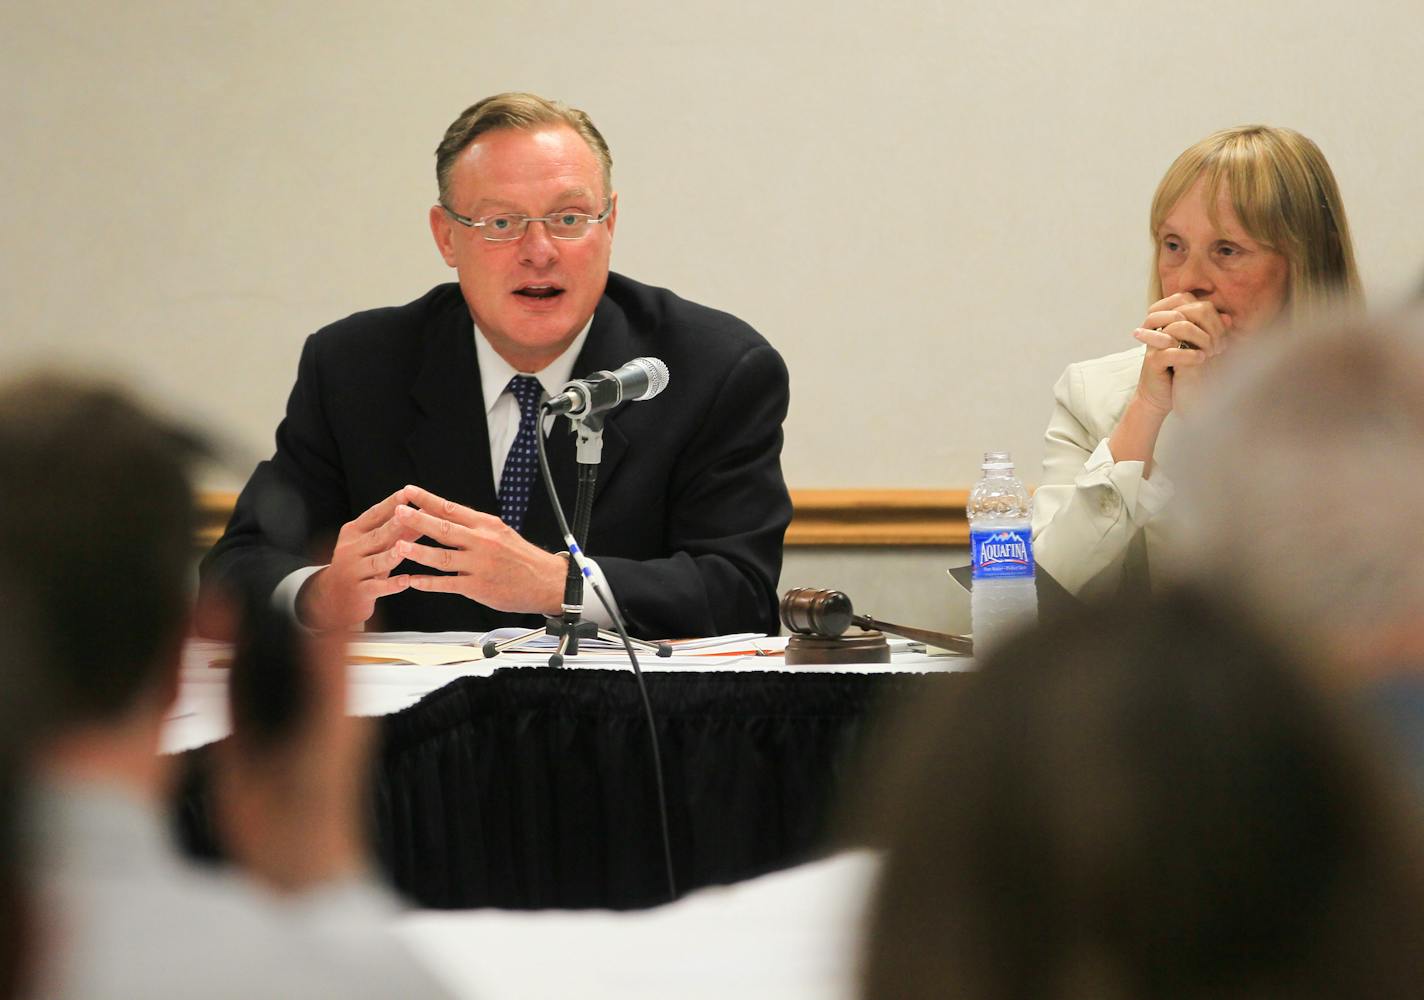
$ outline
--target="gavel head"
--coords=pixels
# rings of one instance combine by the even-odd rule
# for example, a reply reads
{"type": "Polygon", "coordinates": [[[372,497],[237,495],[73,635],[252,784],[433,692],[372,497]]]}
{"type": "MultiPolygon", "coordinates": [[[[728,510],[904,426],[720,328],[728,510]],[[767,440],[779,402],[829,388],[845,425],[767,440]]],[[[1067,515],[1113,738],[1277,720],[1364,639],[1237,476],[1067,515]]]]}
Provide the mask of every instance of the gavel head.
{"type": "Polygon", "coordinates": [[[832,638],[841,636],[852,623],[853,608],[850,598],[841,591],[812,588],[795,588],[786,592],[781,600],[780,611],[782,620],[790,632],[832,638]]]}

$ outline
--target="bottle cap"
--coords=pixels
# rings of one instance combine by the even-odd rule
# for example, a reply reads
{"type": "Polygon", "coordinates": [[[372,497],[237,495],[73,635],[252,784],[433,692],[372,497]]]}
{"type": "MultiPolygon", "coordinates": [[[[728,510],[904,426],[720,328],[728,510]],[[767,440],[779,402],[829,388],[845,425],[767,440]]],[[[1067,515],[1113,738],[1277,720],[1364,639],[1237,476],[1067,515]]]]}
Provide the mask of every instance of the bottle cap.
{"type": "Polygon", "coordinates": [[[1014,470],[1014,465],[1009,452],[986,452],[981,469],[985,471],[1014,470]]]}

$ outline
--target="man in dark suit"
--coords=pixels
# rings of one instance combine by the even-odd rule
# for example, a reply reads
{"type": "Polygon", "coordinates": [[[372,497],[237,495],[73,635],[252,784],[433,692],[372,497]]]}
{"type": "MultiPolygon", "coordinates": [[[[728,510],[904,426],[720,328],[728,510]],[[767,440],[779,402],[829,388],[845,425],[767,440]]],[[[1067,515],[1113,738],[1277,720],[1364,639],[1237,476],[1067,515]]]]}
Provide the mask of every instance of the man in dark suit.
{"type": "MultiPolygon", "coordinates": [[[[671,390],[652,400],[619,406],[608,415],[587,551],[600,562],[634,633],[647,637],[777,630],[775,592],[790,504],[779,461],[789,390],[786,370],[778,352],[741,320],[608,271],[617,209],[607,145],[585,113],[529,94],[501,94],[472,105],[450,127],[436,152],[440,199],[428,219],[438,248],[459,278],[404,306],[359,313],[315,333],[305,346],[273,458],[259,465],[241,496],[226,532],[203,563],[204,584],[231,574],[253,574],[313,628],[349,628],[371,619],[379,600],[385,628],[483,630],[501,624],[530,624],[560,612],[568,563],[541,483],[530,481],[538,395],[556,393],[573,376],[618,367],[635,356],[659,356],[671,370],[671,390]]],[[[560,498],[570,508],[574,493],[573,443],[567,428],[546,419],[543,429],[560,498]]],[[[602,618],[591,600],[585,614],[602,618]]]]}

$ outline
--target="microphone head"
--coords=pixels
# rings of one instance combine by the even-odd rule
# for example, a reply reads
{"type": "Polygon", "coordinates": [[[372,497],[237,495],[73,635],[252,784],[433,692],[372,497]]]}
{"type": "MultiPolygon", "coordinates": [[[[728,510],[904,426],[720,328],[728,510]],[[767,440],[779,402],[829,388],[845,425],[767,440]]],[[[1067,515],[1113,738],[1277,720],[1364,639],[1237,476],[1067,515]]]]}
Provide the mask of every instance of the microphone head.
{"type": "Polygon", "coordinates": [[[637,367],[646,373],[647,388],[639,395],[632,398],[636,401],[646,400],[658,395],[666,388],[669,380],[669,372],[665,363],[660,359],[649,357],[642,357],[631,360],[628,365],[637,367]]]}

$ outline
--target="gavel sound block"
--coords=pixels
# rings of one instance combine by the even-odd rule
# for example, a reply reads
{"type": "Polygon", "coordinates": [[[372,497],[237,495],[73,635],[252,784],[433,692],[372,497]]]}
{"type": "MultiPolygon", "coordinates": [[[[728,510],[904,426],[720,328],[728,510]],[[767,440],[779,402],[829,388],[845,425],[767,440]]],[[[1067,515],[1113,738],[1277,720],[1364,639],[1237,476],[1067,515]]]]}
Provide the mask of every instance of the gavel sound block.
{"type": "Polygon", "coordinates": [[[890,663],[890,650],[883,633],[895,634],[954,652],[967,655],[972,652],[972,641],[966,637],[897,625],[854,613],[850,598],[843,592],[813,588],[795,588],[785,593],[780,604],[781,619],[792,634],[786,647],[785,662],[789,665],[807,664],[890,663]],[[843,635],[852,623],[862,630],[859,634],[843,635]]]}

